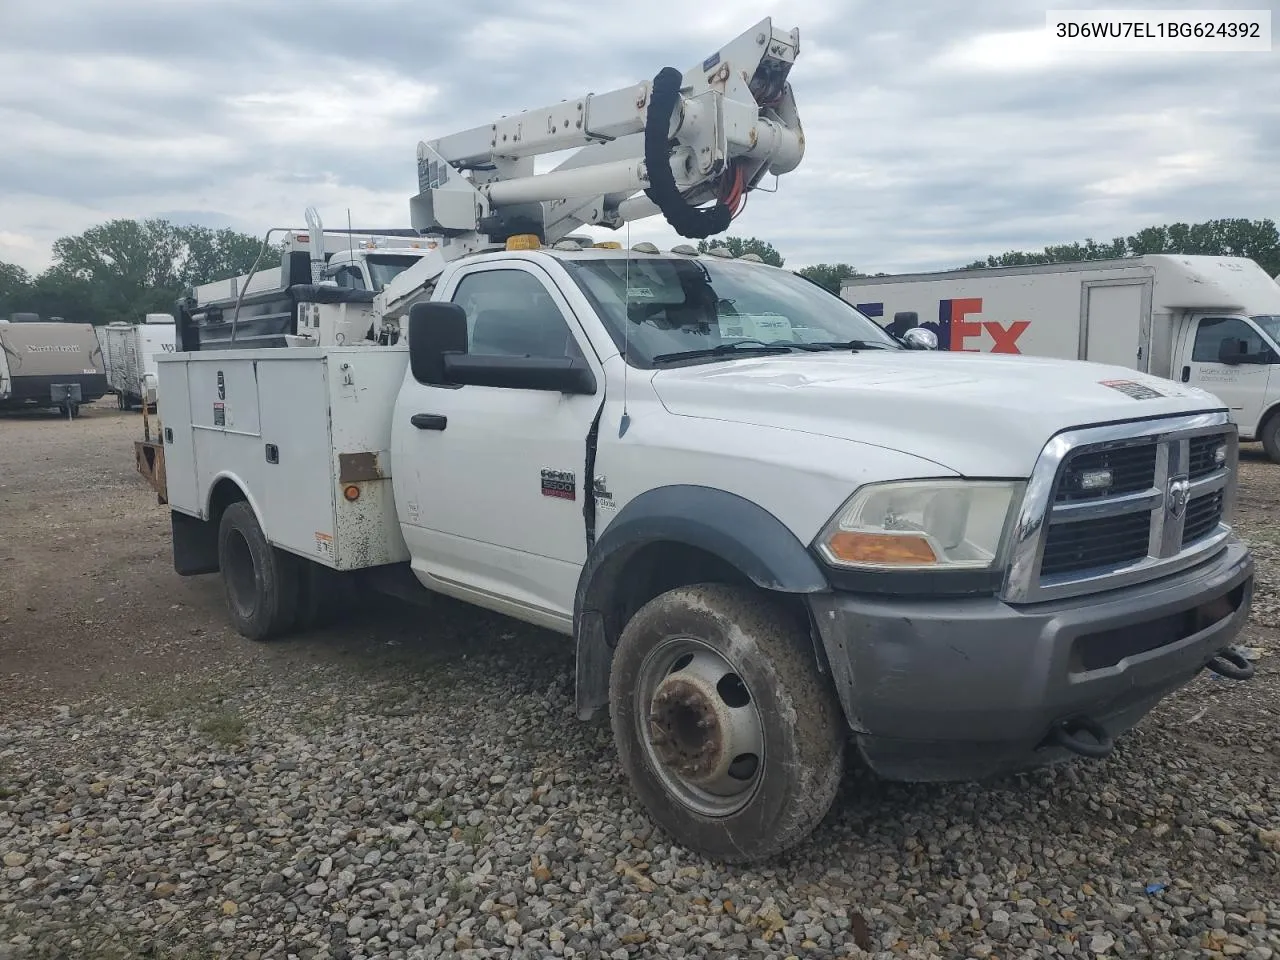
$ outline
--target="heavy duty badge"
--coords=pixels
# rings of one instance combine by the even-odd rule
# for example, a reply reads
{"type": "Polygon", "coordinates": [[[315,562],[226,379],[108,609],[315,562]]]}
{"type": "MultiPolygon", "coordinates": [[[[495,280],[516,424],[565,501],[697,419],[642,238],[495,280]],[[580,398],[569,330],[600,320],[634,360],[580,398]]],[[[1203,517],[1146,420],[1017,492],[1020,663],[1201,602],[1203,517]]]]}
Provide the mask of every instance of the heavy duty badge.
{"type": "Polygon", "coordinates": [[[572,472],[549,469],[542,469],[541,474],[541,489],[544,496],[569,500],[576,500],[576,481],[575,476],[572,472]]]}

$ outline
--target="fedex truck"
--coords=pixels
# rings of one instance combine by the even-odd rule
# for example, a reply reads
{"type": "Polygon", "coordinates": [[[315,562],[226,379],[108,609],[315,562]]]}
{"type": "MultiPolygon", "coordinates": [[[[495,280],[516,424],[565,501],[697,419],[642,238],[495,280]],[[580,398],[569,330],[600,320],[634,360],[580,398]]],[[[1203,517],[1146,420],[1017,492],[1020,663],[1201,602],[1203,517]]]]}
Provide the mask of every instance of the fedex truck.
{"type": "Polygon", "coordinates": [[[1280,286],[1255,261],[1239,257],[1150,255],[1121,259],[977,269],[848,279],[840,296],[898,337],[915,326],[933,331],[942,350],[1075,359],[1121,366],[1205,389],[1227,404],[1244,441],[1262,441],[1270,459],[1280,463],[1280,286]]]}

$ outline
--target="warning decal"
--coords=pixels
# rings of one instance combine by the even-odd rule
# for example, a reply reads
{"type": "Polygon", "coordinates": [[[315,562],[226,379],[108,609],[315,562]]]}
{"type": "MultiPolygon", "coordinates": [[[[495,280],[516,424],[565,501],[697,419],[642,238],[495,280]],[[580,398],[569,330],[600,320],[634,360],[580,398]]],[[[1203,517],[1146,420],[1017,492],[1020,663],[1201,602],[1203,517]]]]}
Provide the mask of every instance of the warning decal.
{"type": "Polygon", "coordinates": [[[1165,395],[1149,386],[1128,380],[1105,380],[1098,382],[1102,385],[1109,387],[1123,393],[1137,400],[1160,398],[1165,395]]]}
{"type": "Polygon", "coordinates": [[[317,531],[314,535],[317,552],[322,555],[331,560],[333,559],[333,537],[329,534],[317,531]]]}

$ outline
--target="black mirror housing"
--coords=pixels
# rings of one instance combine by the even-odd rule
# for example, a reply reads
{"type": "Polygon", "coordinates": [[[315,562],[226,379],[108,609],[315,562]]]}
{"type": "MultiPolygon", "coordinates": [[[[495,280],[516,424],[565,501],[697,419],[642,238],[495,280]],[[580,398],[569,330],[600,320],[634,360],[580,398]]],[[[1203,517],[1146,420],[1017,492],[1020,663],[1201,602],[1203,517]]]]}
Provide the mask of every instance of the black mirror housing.
{"type": "Polygon", "coordinates": [[[468,348],[468,331],[466,313],[460,305],[447,302],[427,302],[412,305],[409,315],[409,347],[411,370],[415,379],[427,385],[446,385],[450,383],[446,374],[445,355],[466,355],[468,348]]]}
{"type": "Polygon", "coordinates": [[[456,387],[466,385],[549,391],[571,394],[594,395],[598,384],[589,365],[580,357],[543,357],[474,355],[469,352],[467,316],[462,306],[448,302],[425,302],[412,306],[409,315],[409,347],[411,370],[415,380],[427,385],[456,387]]]}

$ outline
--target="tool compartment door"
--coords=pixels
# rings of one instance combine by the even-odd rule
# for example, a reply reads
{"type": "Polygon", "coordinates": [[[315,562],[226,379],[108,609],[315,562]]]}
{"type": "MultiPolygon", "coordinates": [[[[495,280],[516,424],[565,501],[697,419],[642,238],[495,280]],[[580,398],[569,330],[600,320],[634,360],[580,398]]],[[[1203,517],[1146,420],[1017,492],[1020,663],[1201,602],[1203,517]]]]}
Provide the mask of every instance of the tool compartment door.
{"type": "Polygon", "coordinates": [[[194,431],[191,416],[191,395],[189,381],[190,363],[183,359],[176,359],[157,365],[159,405],[157,411],[163,442],[166,486],[165,494],[170,508],[195,516],[201,516],[205,505],[202,501],[196,466],[194,431]]]}
{"type": "Polygon", "coordinates": [[[287,356],[258,360],[258,391],[261,422],[261,441],[257,454],[261,478],[263,522],[267,538],[274,545],[327,566],[335,566],[334,521],[335,484],[331,466],[330,412],[327,379],[330,371],[324,357],[314,356],[287,356]]]}

